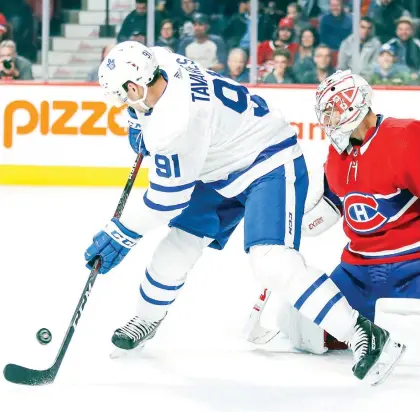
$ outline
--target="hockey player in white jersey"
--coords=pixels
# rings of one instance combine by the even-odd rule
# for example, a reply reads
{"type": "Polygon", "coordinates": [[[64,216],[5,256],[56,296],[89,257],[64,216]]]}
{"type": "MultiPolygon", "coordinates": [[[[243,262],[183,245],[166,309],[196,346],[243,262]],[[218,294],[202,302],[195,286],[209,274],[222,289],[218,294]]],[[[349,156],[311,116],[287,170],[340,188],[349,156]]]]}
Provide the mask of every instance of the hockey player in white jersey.
{"type": "Polygon", "coordinates": [[[384,376],[392,370],[392,361],[380,368],[378,362],[383,346],[388,339],[388,333],[358,316],[331,280],[321,272],[306,266],[299,252],[302,219],[308,184],[306,165],[293,128],[262,98],[249,92],[247,88],[214,72],[207,71],[191,60],[159,48],[148,48],[136,42],[124,42],[115,47],[100,66],[99,81],[106,94],[116,102],[129,105],[130,143],[136,152],[143,151],[150,155],[149,186],[141,203],[130,198],[120,219],[114,219],[97,235],[85,254],[89,269],[97,256],[101,259],[100,273],[106,273],[121,262],[134,245],[149,231],[161,225],[169,225],[171,230],[156,249],[140,286],[136,312],[131,320],[115,331],[111,341],[118,347],[129,351],[153,337],[162,320],[182,289],[188,273],[207,246],[222,250],[239,221],[244,217],[244,246],[249,255],[254,274],[264,286],[281,293],[307,317],[341,341],[350,341],[357,356],[353,371],[362,380],[368,373],[377,377],[379,372],[384,376]]]}

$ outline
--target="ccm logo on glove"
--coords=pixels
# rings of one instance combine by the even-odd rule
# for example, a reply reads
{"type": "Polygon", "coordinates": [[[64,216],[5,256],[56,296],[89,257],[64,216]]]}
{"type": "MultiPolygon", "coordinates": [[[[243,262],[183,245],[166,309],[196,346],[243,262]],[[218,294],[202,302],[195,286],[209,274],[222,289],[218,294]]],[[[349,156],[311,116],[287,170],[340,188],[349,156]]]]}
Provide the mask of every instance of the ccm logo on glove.
{"type": "Polygon", "coordinates": [[[115,230],[110,233],[110,234],[117,242],[124,246],[128,248],[132,248],[136,243],[134,240],[127,237],[124,237],[124,235],[116,230],[115,230]]]}
{"type": "Polygon", "coordinates": [[[142,236],[128,229],[118,220],[118,219],[113,218],[109,224],[104,229],[94,236],[92,245],[85,251],[85,259],[87,263],[86,265],[91,271],[96,260],[99,258],[101,262],[98,273],[104,274],[108,272],[120,263],[125,257],[134,245],[140,240],[142,236]]]}

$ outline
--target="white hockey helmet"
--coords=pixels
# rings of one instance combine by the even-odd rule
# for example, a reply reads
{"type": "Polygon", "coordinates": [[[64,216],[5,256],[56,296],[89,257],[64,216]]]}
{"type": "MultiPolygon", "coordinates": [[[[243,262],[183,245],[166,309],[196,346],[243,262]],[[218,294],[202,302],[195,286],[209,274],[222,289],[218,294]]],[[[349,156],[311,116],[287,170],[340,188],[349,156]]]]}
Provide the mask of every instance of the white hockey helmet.
{"type": "Polygon", "coordinates": [[[371,105],[372,93],[372,89],[365,79],[356,74],[352,74],[350,70],[338,71],[327,78],[318,86],[316,93],[316,102],[315,109],[318,120],[322,128],[339,154],[340,154],[349,146],[351,134],[360,124],[367,114],[371,105]]]}
{"type": "Polygon", "coordinates": [[[100,66],[98,71],[99,83],[104,90],[107,97],[116,105],[120,105],[127,103],[130,105],[138,105],[146,111],[150,109],[145,103],[147,96],[147,86],[153,80],[159,69],[157,61],[152,50],[138,42],[132,41],[126,41],[115,46],[106,57],[100,66]],[[143,96],[140,100],[133,101],[128,98],[125,84],[130,81],[142,87],[144,91],[143,96]]]}

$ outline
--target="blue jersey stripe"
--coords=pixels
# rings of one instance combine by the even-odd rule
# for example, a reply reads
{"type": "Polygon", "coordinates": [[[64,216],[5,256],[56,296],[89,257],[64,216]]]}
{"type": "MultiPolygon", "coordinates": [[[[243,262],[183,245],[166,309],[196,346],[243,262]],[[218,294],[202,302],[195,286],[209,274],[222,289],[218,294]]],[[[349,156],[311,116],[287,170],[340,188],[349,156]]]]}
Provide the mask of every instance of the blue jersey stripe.
{"type": "Polygon", "coordinates": [[[316,289],[322,285],[328,278],[329,277],[325,274],[324,274],[318,278],[301,296],[296,302],[294,306],[297,310],[299,310],[316,289]]]}
{"type": "Polygon", "coordinates": [[[170,301],[162,301],[153,299],[146,295],[144,291],[140,285],[140,293],[144,300],[147,302],[152,304],[161,306],[173,304],[172,303],[176,300],[174,299],[170,301]]]}
{"type": "Polygon", "coordinates": [[[190,201],[182,203],[173,205],[167,205],[169,206],[158,204],[153,202],[149,199],[147,197],[147,190],[143,197],[144,201],[145,204],[151,209],[159,211],[172,211],[180,209],[182,209],[188,206],[189,202],[190,201]]]}
{"type": "MultiPolygon", "coordinates": [[[[350,250],[349,245],[348,243],[345,247],[349,252],[356,255],[363,256],[364,259],[378,259],[396,257],[408,255],[420,252],[420,247],[414,245],[412,248],[402,252],[399,252],[388,254],[380,252],[371,252],[372,253],[377,253],[374,255],[367,255],[363,252],[357,252],[350,250]]],[[[367,252],[365,253],[369,253],[371,251],[367,252]]]]}
{"type": "Polygon", "coordinates": [[[158,288],[165,290],[170,290],[174,291],[180,289],[185,284],[183,283],[177,286],[171,286],[163,284],[154,280],[150,275],[146,269],[146,277],[150,284],[158,288]]]}
{"type": "Polygon", "coordinates": [[[266,160],[275,154],[281,151],[297,144],[297,136],[295,135],[277,144],[270,146],[265,149],[260,153],[252,164],[245,169],[240,171],[229,174],[227,179],[208,183],[206,183],[208,186],[216,190],[220,190],[227,186],[257,165],[266,160]]]}
{"type": "Polygon", "coordinates": [[[190,183],[182,185],[174,186],[164,186],[151,182],[150,183],[150,188],[157,191],[169,193],[178,192],[194,187],[196,183],[196,181],[190,183]]]}
{"type": "Polygon", "coordinates": [[[318,325],[322,322],[325,317],[330,310],[343,296],[341,292],[338,292],[334,297],[330,299],[314,320],[314,323],[318,325]]]}

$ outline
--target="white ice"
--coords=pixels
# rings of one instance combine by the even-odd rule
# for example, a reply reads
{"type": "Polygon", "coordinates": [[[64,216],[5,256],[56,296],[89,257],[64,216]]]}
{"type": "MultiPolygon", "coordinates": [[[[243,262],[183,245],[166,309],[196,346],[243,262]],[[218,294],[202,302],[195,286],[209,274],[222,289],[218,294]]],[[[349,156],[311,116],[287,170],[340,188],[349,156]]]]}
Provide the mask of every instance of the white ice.
{"type": "MultiPolygon", "coordinates": [[[[418,408],[414,402],[419,400],[420,367],[406,363],[399,366],[383,385],[375,388],[369,387],[353,378],[351,371],[351,357],[346,354],[330,354],[319,356],[257,349],[241,339],[241,332],[259,290],[251,275],[242,245],[244,236],[240,226],[223,252],[208,250],[191,273],[183,290],[154,339],[138,355],[115,360],[108,358],[112,348],[110,339],[114,329],[127,321],[133,314],[139,283],[156,244],[164,234],[166,229],[148,235],[114,271],[98,278],[55,383],[42,387],[27,387],[11,384],[0,377],[0,412],[36,411],[49,412],[181,411],[185,412],[348,411],[354,412],[394,410],[404,411],[418,408]]],[[[83,253],[95,233],[101,229],[111,216],[120,196],[121,189],[84,189],[0,187],[0,368],[10,362],[34,368],[44,369],[51,366],[89,273],[84,266],[83,253]],[[49,345],[41,346],[34,336],[42,326],[52,330],[53,340],[49,345]]],[[[338,261],[345,240],[339,226],[325,236],[304,243],[303,251],[309,262],[330,271],[338,261]]]]}

